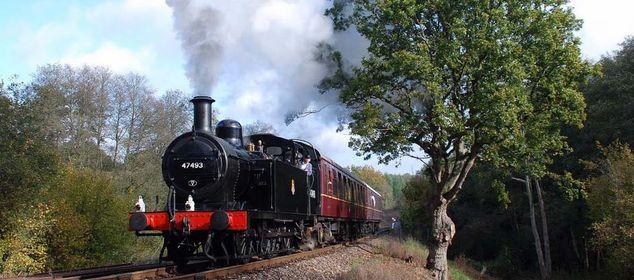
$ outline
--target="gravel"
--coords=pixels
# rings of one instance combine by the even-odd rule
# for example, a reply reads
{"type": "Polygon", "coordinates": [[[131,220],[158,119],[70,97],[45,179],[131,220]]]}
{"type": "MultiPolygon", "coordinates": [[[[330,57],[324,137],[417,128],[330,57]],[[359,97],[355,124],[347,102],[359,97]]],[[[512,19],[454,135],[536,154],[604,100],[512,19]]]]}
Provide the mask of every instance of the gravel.
{"type": "Polygon", "coordinates": [[[386,277],[390,279],[431,279],[429,272],[420,266],[394,258],[375,253],[373,248],[365,244],[359,244],[342,248],[324,255],[310,258],[298,261],[281,266],[242,274],[229,276],[223,279],[336,279],[386,279],[386,277]],[[356,275],[356,277],[351,277],[351,275],[356,275]]]}

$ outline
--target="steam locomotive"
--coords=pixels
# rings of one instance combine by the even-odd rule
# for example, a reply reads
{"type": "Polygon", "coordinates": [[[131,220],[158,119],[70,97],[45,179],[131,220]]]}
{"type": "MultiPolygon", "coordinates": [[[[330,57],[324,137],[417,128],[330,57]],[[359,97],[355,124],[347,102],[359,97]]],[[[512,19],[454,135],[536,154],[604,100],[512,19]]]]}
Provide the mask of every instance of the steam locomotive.
{"type": "Polygon", "coordinates": [[[162,161],[162,173],[169,192],[165,211],[147,212],[141,208],[129,214],[129,229],[139,236],[162,236],[164,240],[160,258],[182,266],[192,259],[205,259],[222,264],[246,262],[254,258],[268,257],[355,238],[377,231],[382,215],[382,197],[374,189],[322,154],[307,141],[283,138],[270,134],[259,134],[243,137],[240,123],[233,120],[222,120],[215,126],[215,135],[211,127],[211,118],[213,99],[205,96],[197,96],[192,99],[194,110],[193,130],[176,137],[166,149],[162,161]],[[298,167],[299,158],[312,158],[312,176],[298,167]]]}

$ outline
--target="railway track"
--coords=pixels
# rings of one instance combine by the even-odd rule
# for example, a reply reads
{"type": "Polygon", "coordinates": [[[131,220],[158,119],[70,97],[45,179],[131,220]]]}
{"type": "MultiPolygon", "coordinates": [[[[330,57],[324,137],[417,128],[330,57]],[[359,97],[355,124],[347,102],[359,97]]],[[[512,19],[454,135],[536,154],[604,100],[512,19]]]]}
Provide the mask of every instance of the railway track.
{"type": "Polygon", "coordinates": [[[93,268],[74,270],[65,270],[48,273],[44,273],[33,275],[28,278],[45,279],[91,279],[113,275],[120,275],[128,273],[132,273],[146,271],[157,271],[157,273],[163,271],[167,273],[174,268],[172,264],[122,264],[118,265],[114,265],[93,268]]]}
{"type": "Polygon", "coordinates": [[[108,266],[81,270],[76,270],[60,271],[49,274],[42,274],[34,275],[29,278],[38,279],[97,279],[101,280],[122,279],[130,280],[153,279],[162,279],[181,280],[194,279],[198,280],[203,279],[212,279],[278,266],[295,261],[329,253],[354,243],[360,242],[377,237],[375,236],[370,236],[358,240],[352,243],[338,244],[312,250],[250,262],[246,264],[211,269],[207,269],[207,262],[201,262],[192,264],[187,268],[192,273],[177,273],[174,265],[170,264],[152,264],[138,265],[128,264],[108,266]]]}

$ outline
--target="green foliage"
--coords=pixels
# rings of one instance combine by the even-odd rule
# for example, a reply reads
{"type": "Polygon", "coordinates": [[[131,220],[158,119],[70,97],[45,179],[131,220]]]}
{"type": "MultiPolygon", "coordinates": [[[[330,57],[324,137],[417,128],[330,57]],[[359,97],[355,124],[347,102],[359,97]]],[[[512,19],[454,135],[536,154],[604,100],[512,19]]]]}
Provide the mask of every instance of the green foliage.
{"type": "Polygon", "coordinates": [[[455,280],[471,280],[472,278],[468,276],[465,272],[461,271],[456,265],[451,262],[450,261],[450,265],[451,269],[449,270],[450,274],[450,279],[455,280]]]}
{"type": "Polygon", "coordinates": [[[402,209],[404,204],[403,190],[411,177],[411,175],[407,174],[391,174],[385,173],[384,176],[388,182],[391,188],[395,203],[394,206],[397,209],[402,209]]]}
{"type": "Polygon", "coordinates": [[[426,239],[428,232],[428,225],[431,220],[431,216],[428,210],[428,203],[431,196],[431,183],[428,177],[422,173],[418,173],[410,178],[403,190],[403,207],[401,213],[401,217],[403,229],[414,236],[419,237],[424,236],[426,239]]]}
{"type": "Polygon", "coordinates": [[[130,209],[130,203],[123,196],[119,195],[109,176],[95,171],[85,171],[68,168],[62,180],[44,194],[46,200],[50,201],[52,215],[55,219],[51,229],[52,234],[49,238],[50,242],[49,246],[51,262],[51,267],[55,269],[84,267],[124,262],[128,259],[129,246],[132,242],[133,236],[127,232],[127,214],[130,209]]]}
{"type": "Polygon", "coordinates": [[[575,88],[585,68],[579,57],[578,41],[572,33],[581,26],[570,10],[560,1],[544,1],[541,6],[528,3],[505,4],[486,1],[359,1],[353,14],[349,19],[361,34],[370,40],[369,54],[343,89],[340,100],[353,109],[351,129],[358,136],[351,144],[364,153],[377,153],[385,162],[413,151],[412,144],[419,144],[424,151],[433,154],[429,145],[459,139],[476,146],[516,137],[523,113],[532,111],[531,105],[528,101],[530,95],[543,92],[543,98],[551,100],[540,111],[572,118],[565,110],[569,107],[578,107],[582,100],[575,88]]]}
{"type": "Polygon", "coordinates": [[[386,179],[383,174],[374,168],[366,165],[367,166],[352,166],[351,169],[352,173],[365,182],[382,195],[385,209],[390,209],[394,208],[395,204],[393,193],[391,187],[386,179]]]}
{"type": "Polygon", "coordinates": [[[627,145],[617,142],[601,150],[605,158],[588,164],[588,169],[598,175],[588,179],[586,183],[588,190],[588,205],[590,209],[588,215],[592,221],[593,241],[596,247],[606,255],[608,267],[623,276],[630,275],[634,272],[631,265],[634,260],[632,253],[634,249],[634,171],[634,155],[627,145]]]}
{"type": "MultiPolygon", "coordinates": [[[[31,198],[57,176],[59,167],[59,155],[46,140],[39,124],[41,117],[31,110],[31,101],[23,99],[27,88],[24,84],[15,83],[5,84],[0,81],[0,194],[2,198],[0,202],[0,220],[5,221],[9,218],[5,216],[10,210],[30,202],[31,198]]],[[[7,223],[1,223],[0,228],[0,238],[6,230],[7,223]]]]}
{"type": "Polygon", "coordinates": [[[1,223],[0,228],[0,270],[3,275],[14,275],[54,269],[74,268],[149,259],[158,255],[161,243],[156,239],[135,240],[133,235],[127,231],[127,213],[138,195],[143,194],[151,210],[154,206],[152,195],[166,193],[160,170],[160,157],[166,145],[177,135],[189,127],[190,116],[187,100],[181,92],[169,91],[159,98],[155,98],[144,77],[134,74],[123,75],[113,74],[106,68],[88,67],[75,68],[65,65],[47,65],[40,67],[29,84],[0,81],[0,193],[4,197],[0,202],[0,218],[4,221],[19,221],[33,226],[26,227],[11,223],[1,223]],[[40,213],[29,209],[32,204],[47,210],[40,213]]]}
{"type": "Polygon", "coordinates": [[[506,209],[511,202],[508,191],[505,186],[504,184],[497,180],[494,180],[491,184],[491,189],[495,195],[497,201],[502,207],[506,209]]]}
{"type": "Polygon", "coordinates": [[[43,271],[47,266],[49,253],[47,243],[47,237],[51,232],[51,222],[52,214],[48,206],[41,204],[34,205],[32,201],[31,203],[22,206],[19,211],[15,211],[8,215],[5,221],[9,229],[0,240],[0,275],[5,276],[25,276],[33,273],[43,271]]]}
{"type": "Polygon", "coordinates": [[[579,141],[587,146],[582,148],[583,153],[594,149],[594,143],[599,142],[606,145],[618,139],[630,146],[634,145],[634,131],[631,126],[634,121],[634,78],[634,37],[629,37],[621,44],[621,48],[612,55],[604,57],[598,63],[602,69],[602,75],[593,77],[584,88],[585,96],[588,103],[588,120],[579,141]]]}

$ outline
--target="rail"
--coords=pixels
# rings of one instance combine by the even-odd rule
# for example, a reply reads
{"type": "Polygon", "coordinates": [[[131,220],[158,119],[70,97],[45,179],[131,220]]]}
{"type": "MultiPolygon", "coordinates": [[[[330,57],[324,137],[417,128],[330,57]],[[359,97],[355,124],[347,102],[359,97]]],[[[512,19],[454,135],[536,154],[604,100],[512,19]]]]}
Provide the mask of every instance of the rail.
{"type": "Polygon", "coordinates": [[[115,265],[93,268],[77,270],[68,270],[49,273],[43,273],[31,276],[30,278],[45,279],[97,279],[101,280],[120,279],[138,280],[145,279],[170,279],[174,280],[201,279],[212,279],[278,266],[295,261],[333,252],[346,246],[353,245],[366,240],[374,238],[385,233],[380,231],[378,234],[366,237],[347,243],[342,243],[307,251],[250,262],[246,264],[210,269],[207,268],[208,262],[197,262],[187,266],[187,270],[192,273],[181,274],[177,273],[175,265],[169,264],[144,264],[140,265],[130,264],[115,265]]]}

